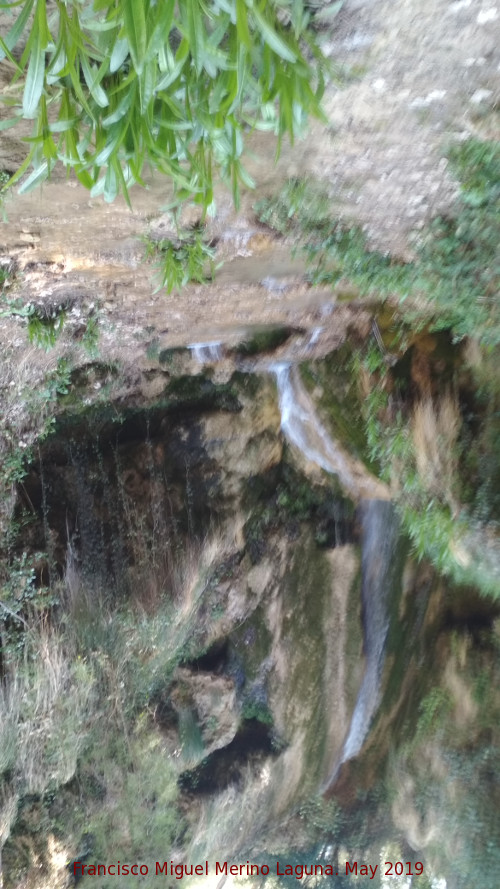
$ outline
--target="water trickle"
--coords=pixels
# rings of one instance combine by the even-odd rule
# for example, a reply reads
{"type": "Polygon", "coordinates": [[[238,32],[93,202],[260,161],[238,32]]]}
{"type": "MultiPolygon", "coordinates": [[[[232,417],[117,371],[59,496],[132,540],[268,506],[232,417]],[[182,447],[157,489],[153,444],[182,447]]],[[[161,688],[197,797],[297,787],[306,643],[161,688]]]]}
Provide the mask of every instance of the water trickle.
{"type": "Polygon", "coordinates": [[[393,505],[389,501],[365,500],[360,503],[359,512],[362,529],[362,616],[364,640],[365,669],[346,738],[338,761],[323,789],[325,793],[336,781],[342,764],[358,755],[368,734],[374,716],[380,703],[382,673],[385,657],[385,648],[389,625],[389,599],[393,584],[393,570],[398,538],[398,523],[393,505]]]}
{"type": "Polygon", "coordinates": [[[268,369],[276,375],[281,415],[281,427],[287,439],[301,451],[305,457],[329,473],[336,475],[344,489],[357,501],[364,498],[388,499],[388,493],[383,484],[369,474],[363,465],[346,453],[332,439],[317,417],[313,403],[301,382],[297,369],[287,362],[272,364],[268,369]]]}
{"type": "Polygon", "coordinates": [[[374,478],[371,492],[368,472],[363,479],[358,466],[353,466],[325,430],[316,415],[313,404],[301,383],[298,371],[288,363],[276,363],[269,369],[276,374],[281,415],[281,426],[285,435],[306,457],[328,472],[337,475],[342,485],[359,503],[359,514],[362,530],[362,604],[365,669],[348,731],[339,758],[322,791],[327,792],[336,781],[342,764],[358,755],[363,745],[380,701],[381,683],[389,621],[388,601],[393,585],[393,570],[398,533],[398,526],[393,505],[387,498],[379,498],[376,493],[378,482],[374,478]]]}
{"type": "Polygon", "coordinates": [[[317,326],[319,327],[314,327],[312,331],[306,347],[307,349],[311,349],[317,342],[323,330],[323,326],[317,326]]]}
{"type": "Polygon", "coordinates": [[[222,342],[207,342],[193,343],[188,345],[193,357],[198,363],[203,364],[215,363],[221,360],[223,356],[222,342]]]}

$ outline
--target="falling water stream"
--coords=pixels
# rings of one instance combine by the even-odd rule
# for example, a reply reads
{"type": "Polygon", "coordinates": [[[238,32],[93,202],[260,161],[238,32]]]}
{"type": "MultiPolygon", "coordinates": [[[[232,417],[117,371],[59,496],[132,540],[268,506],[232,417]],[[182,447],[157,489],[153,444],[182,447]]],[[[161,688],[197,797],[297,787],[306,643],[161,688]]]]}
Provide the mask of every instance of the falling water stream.
{"type": "Polygon", "coordinates": [[[321,790],[326,793],[335,783],[342,764],[358,755],[366,738],[373,718],[380,702],[382,673],[385,657],[385,647],[389,624],[388,596],[392,585],[392,576],[398,531],[394,508],[389,499],[380,497],[378,483],[349,460],[328,434],[316,415],[313,405],[300,380],[298,370],[286,362],[270,367],[276,375],[280,405],[282,430],[289,441],[301,451],[306,458],[328,472],[336,475],[344,488],[359,504],[358,510],[362,531],[362,608],[365,668],[350,724],[340,755],[321,790]]]}
{"type": "Polygon", "coordinates": [[[214,363],[221,360],[223,354],[221,342],[216,341],[212,342],[202,342],[192,343],[187,346],[189,348],[195,361],[201,364],[207,364],[214,363]]]}
{"type": "Polygon", "coordinates": [[[269,365],[269,370],[276,375],[281,416],[281,427],[287,439],[301,451],[306,458],[329,473],[336,475],[345,491],[358,503],[361,499],[389,500],[389,493],[386,486],[369,473],[361,462],[354,458],[331,438],[317,417],[313,403],[301,381],[298,370],[287,361],[269,365]]]}

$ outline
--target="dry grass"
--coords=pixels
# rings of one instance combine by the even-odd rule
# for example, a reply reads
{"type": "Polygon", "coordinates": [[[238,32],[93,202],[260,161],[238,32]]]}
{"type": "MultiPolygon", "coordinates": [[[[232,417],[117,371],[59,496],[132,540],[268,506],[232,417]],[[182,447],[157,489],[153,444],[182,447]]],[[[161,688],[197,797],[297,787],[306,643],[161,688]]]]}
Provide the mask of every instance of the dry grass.
{"type": "Polygon", "coordinates": [[[429,494],[445,501],[454,510],[458,509],[453,493],[454,479],[456,475],[458,462],[457,451],[457,441],[461,423],[459,410],[456,398],[451,393],[447,393],[436,402],[428,397],[418,403],[413,410],[412,426],[416,465],[420,477],[429,494]]]}
{"type": "Polygon", "coordinates": [[[85,736],[86,721],[92,709],[93,679],[91,671],[83,661],[73,660],[64,649],[59,635],[42,623],[29,630],[24,654],[12,668],[12,678],[6,680],[0,698],[1,750],[0,771],[13,773],[16,789],[24,794],[41,793],[52,783],[65,784],[75,772],[77,759],[85,736]]]}
{"type": "Polygon", "coordinates": [[[272,804],[273,792],[269,780],[270,763],[263,763],[258,776],[249,768],[242,788],[231,787],[219,794],[202,803],[194,830],[187,860],[221,859],[237,861],[249,848],[257,848],[267,826],[268,819],[272,804]]]}

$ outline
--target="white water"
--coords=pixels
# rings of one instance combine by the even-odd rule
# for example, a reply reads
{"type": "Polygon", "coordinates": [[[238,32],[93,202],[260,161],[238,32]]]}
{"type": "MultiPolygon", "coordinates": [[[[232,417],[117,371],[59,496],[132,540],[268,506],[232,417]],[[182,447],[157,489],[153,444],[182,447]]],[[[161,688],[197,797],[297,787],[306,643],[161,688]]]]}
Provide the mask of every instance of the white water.
{"type": "Polygon", "coordinates": [[[312,329],[311,335],[307,344],[307,348],[310,349],[316,344],[323,330],[323,326],[319,326],[312,329]]]}
{"type": "Polygon", "coordinates": [[[214,363],[221,360],[223,356],[222,342],[200,342],[189,344],[188,347],[192,353],[194,359],[201,364],[205,364],[214,363]]]}
{"type": "Polygon", "coordinates": [[[358,755],[363,745],[380,701],[380,689],[385,653],[385,646],[389,624],[387,604],[397,536],[397,526],[393,507],[387,497],[381,499],[379,483],[365,471],[363,475],[334,442],[317,417],[314,406],[302,384],[297,370],[288,363],[276,363],[269,369],[276,375],[281,415],[281,427],[287,439],[311,461],[328,472],[336,475],[344,488],[359,502],[359,513],[362,529],[362,598],[365,670],[346,737],[339,758],[321,791],[326,792],[335,782],[343,763],[358,755]]]}
{"type": "Polygon", "coordinates": [[[281,416],[281,427],[287,439],[297,447],[307,458],[328,472],[337,475],[345,486],[350,489],[355,487],[355,481],[345,460],[335,446],[316,416],[307,394],[300,383],[296,369],[287,363],[278,363],[271,366],[270,370],[276,374],[281,416]]]}
{"type": "Polygon", "coordinates": [[[389,625],[387,599],[391,584],[391,576],[397,539],[397,525],[393,506],[389,501],[363,500],[359,507],[362,529],[362,597],[364,640],[365,669],[348,732],[336,770],[346,761],[358,755],[366,738],[371,722],[380,702],[380,687],[385,656],[385,646],[389,625]]]}
{"type": "Polygon", "coordinates": [[[337,476],[342,486],[355,501],[368,497],[374,499],[388,499],[387,489],[375,477],[371,476],[361,463],[342,450],[332,439],[317,417],[313,403],[301,382],[297,369],[287,362],[273,363],[268,369],[276,375],[281,417],[281,427],[287,439],[299,449],[307,459],[328,472],[337,476]]]}

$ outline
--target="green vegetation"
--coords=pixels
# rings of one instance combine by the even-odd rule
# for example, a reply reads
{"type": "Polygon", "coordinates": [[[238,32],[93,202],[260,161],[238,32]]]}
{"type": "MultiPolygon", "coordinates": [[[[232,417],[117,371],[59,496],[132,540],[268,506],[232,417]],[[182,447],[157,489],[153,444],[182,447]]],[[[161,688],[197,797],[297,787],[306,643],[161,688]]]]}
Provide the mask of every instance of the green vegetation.
{"type": "Polygon", "coordinates": [[[272,351],[288,340],[292,333],[292,329],[281,325],[269,325],[256,330],[253,329],[250,336],[234,348],[235,354],[246,356],[251,356],[268,351],[272,351]]]}
{"type": "Polygon", "coordinates": [[[339,495],[333,479],[330,486],[314,486],[310,480],[300,475],[285,459],[278,470],[272,470],[264,476],[254,477],[249,480],[246,498],[250,516],[244,527],[246,543],[251,560],[255,563],[259,562],[266,552],[269,534],[282,528],[289,538],[299,537],[301,523],[309,522],[314,530],[314,540],[319,547],[327,547],[344,543],[348,540],[353,519],[353,505],[339,495]]]}
{"type": "Polygon", "coordinates": [[[368,250],[362,230],[341,221],[333,215],[333,199],[329,198],[322,183],[311,179],[302,180],[294,179],[288,181],[277,195],[258,202],[255,207],[258,218],[279,232],[293,237],[297,242],[297,248],[306,252],[310,266],[308,275],[310,282],[314,284],[335,286],[341,279],[347,279],[358,287],[361,295],[369,294],[383,296],[396,292],[406,293],[415,281],[414,267],[395,262],[390,256],[368,250]]]}
{"type": "Polygon", "coordinates": [[[497,390],[494,367],[487,372],[488,351],[500,342],[500,323],[497,301],[500,273],[497,248],[500,241],[500,147],[496,144],[470,139],[449,149],[450,164],[461,182],[461,195],[454,218],[437,219],[421,239],[417,259],[411,263],[396,262],[389,256],[367,249],[362,231],[335,219],[321,183],[310,180],[289,180],[277,195],[260,202],[256,208],[259,219],[297,242],[309,258],[311,283],[334,286],[346,281],[360,297],[370,296],[382,306],[385,299],[398,300],[401,308],[381,330],[375,321],[376,343],[349,362],[347,384],[339,371],[337,355],[332,356],[330,370],[308,366],[303,371],[309,385],[321,384],[320,406],[338,436],[352,443],[357,452],[391,484],[405,527],[419,556],[426,558],[457,582],[477,585],[486,593],[499,597],[500,566],[492,545],[488,547],[484,521],[498,523],[496,472],[497,390]],[[475,371],[477,392],[466,396],[470,412],[464,416],[456,392],[456,374],[447,355],[440,356],[446,366],[447,384],[440,380],[441,397],[419,393],[419,404],[408,395],[414,384],[407,378],[405,392],[390,366],[407,351],[418,332],[450,331],[454,342],[469,336],[480,343],[483,364],[475,371]],[[364,380],[362,399],[352,380],[364,380]],[[330,385],[333,372],[337,385],[330,385]]]}
{"type": "MultiPolygon", "coordinates": [[[[31,303],[24,304],[18,299],[8,299],[2,294],[3,298],[2,302],[6,308],[0,313],[0,317],[18,317],[27,319],[27,329],[29,342],[34,344],[47,351],[54,346],[64,326],[66,312],[62,309],[55,309],[48,314],[44,309],[31,303]]],[[[6,269],[2,273],[4,279],[2,283],[8,281],[12,282],[12,278],[6,269]]]]}
{"type": "Polygon", "coordinates": [[[448,154],[451,166],[461,185],[461,197],[454,217],[436,219],[422,240],[415,263],[402,263],[378,252],[367,250],[362,231],[333,217],[322,184],[313,181],[289,180],[278,195],[261,202],[256,206],[258,217],[281,233],[300,235],[311,266],[309,274],[311,283],[335,285],[344,278],[356,285],[360,294],[380,297],[393,296],[410,303],[405,309],[406,318],[416,325],[431,323],[431,329],[451,329],[457,339],[470,335],[488,347],[500,344],[500,320],[497,297],[500,281],[498,246],[500,239],[500,150],[499,144],[470,139],[450,148],[448,154]],[[419,310],[412,309],[412,297],[419,297],[419,310]],[[422,297],[427,301],[428,312],[422,311],[422,297]]]}
{"type": "Polygon", "coordinates": [[[156,292],[164,287],[167,293],[171,293],[175,289],[179,289],[191,282],[205,283],[212,278],[214,271],[214,249],[204,242],[202,232],[196,230],[192,232],[180,233],[177,241],[146,239],[146,259],[153,259],[158,272],[158,284],[156,292]]]}
{"type": "MultiPolygon", "coordinates": [[[[149,581],[143,578],[144,601],[129,601],[110,612],[102,591],[89,583],[74,561],[50,592],[37,589],[34,574],[24,565],[9,574],[10,589],[2,588],[0,603],[0,632],[2,640],[2,688],[0,698],[0,790],[3,860],[11,886],[21,866],[16,837],[31,834],[34,845],[24,867],[34,866],[34,856],[39,856],[41,876],[50,885],[50,865],[45,844],[50,833],[78,856],[84,837],[92,837],[86,860],[165,860],[173,843],[186,831],[186,823],[177,806],[177,769],[172,745],[168,747],[155,716],[157,706],[165,704],[175,668],[193,647],[193,633],[206,606],[207,579],[220,556],[220,544],[209,542],[203,547],[186,552],[169,591],[150,614],[151,585],[157,582],[154,560],[149,549],[149,581]],[[24,816],[36,800],[29,828],[24,816]],[[15,613],[5,602],[16,603],[15,613]]],[[[186,734],[186,720],[179,715],[180,738],[186,734]]]]}
{"type": "Polygon", "coordinates": [[[32,165],[33,171],[20,187],[23,192],[46,180],[59,161],[95,196],[101,194],[110,202],[121,192],[126,198],[133,183],[143,184],[146,166],[167,176],[174,186],[176,201],[192,198],[206,210],[213,205],[213,171],[219,170],[238,204],[240,184],[253,185],[241,162],[245,135],[254,126],[274,130],[278,136],[278,152],[285,134],[293,141],[306,114],[319,116],[325,65],[309,26],[310,17],[303,4],[284,1],[263,4],[254,0],[217,0],[209,5],[197,0],[179,4],[146,0],[104,0],[58,3],[55,11],[48,10],[45,0],[24,0],[16,19],[4,39],[0,38],[0,58],[8,57],[14,68],[13,83],[19,89],[8,93],[13,116],[2,124],[2,130],[17,124],[22,118],[35,121],[29,155],[10,181],[13,185],[32,165]]]}
{"type": "Polygon", "coordinates": [[[464,506],[459,468],[463,446],[460,438],[461,420],[457,399],[449,391],[434,399],[428,396],[413,404],[394,398],[394,376],[378,346],[369,344],[363,356],[355,355],[352,360],[352,374],[358,381],[361,373],[370,378],[370,390],[360,405],[369,458],[382,478],[389,483],[405,529],[419,558],[429,559],[439,570],[459,584],[472,584],[496,599],[499,594],[498,564],[487,557],[487,546],[480,544],[481,526],[464,506]],[[482,551],[482,558],[471,558],[471,552],[482,551]]]}
{"type": "Polygon", "coordinates": [[[500,315],[498,303],[498,293],[500,286],[500,262],[498,248],[500,237],[500,144],[471,139],[451,148],[449,154],[451,165],[461,184],[461,199],[458,213],[452,219],[440,218],[432,226],[421,252],[421,259],[425,272],[427,290],[441,315],[441,326],[451,327],[456,337],[473,336],[489,347],[500,344],[500,315]]]}
{"type": "Polygon", "coordinates": [[[325,191],[324,185],[312,179],[290,179],[283,186],[279,193],[270,198],[263,198],[255,204],[255,211],[260,221],[269,226],[282,235],[291,233],[297,229],[302,233],[319,232],[325,229],[330,230],[332,224],[331,203],[325,191]]]}
{"type": "Polygon", "coordinates": [[[55,425],[55,409],[61,398],[68,394],[71,380],[71,368],[67,359],[59,357],[54,368],[46,373],[39,387],[24,393],[21,417],[29,416],[33,429],[19,441],[19,434],[16,428],[12,428],[9,422],[5,422],[3,446],[1,482],[8,485],[23,480],[27,467],[33,458],[35,445],[42,443],[53,430],[55,425]]]}

